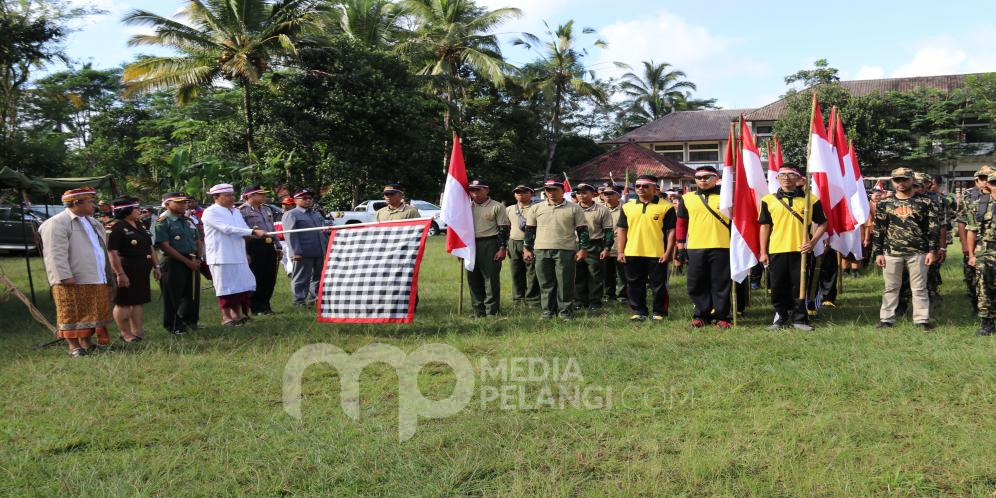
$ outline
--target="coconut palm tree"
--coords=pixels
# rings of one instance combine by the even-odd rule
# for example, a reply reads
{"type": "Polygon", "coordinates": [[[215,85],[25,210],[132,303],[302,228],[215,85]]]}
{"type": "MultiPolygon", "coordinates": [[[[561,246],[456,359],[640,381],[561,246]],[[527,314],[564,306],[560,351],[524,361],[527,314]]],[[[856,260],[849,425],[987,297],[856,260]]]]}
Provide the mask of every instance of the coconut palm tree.
{"type": "Polygon", "coordinates": [[[340,0],[320,15],[319,28],[325,33],[339,33],[360,44],[369,48],[387,50],[395,45],[403,31],[400,25],[407,11],[398,4],[389,0],[340,0]]]}
{"type": "MultiPolygon", "coordinates": [[[[562,137],[566,111],[569,105],[581,99],[590,98],[598,104],[608,99],[603,87],[594,83],[595,77],[592,71],[586,70],[583,59],[588,55],[587,49],[578,47],[573,28],[575,22],[571,20],[551,31],[547,24],[547,39],[544,43],[534,35],[524,34],[522,38],[516,39],[512,43],[530,48],[541,45],[544,49],[539,60],[524,67],[523,71],[542,96],[546,110],[546,128],[548,155],[544,174],[544,178],[549,178],[558,143],[562,137]]],[[[607,46],[603,40],[596,40],[593,45],[601,48],[607,46]]],[[[595,33],[592,28],[584,28],[581,33],[588,34],[595,33]]]]}
{"type": "Polygon", "coordinates": [[[130,46],[158,46],[171,48],[182,53],[177,56],[143,58],[125,68],[123,78],[128,93],[173,89],[177,103],[185,104],[221,79],[242,86],[247,150],[251,160],[254,153],[254,124],[250,87],[259,83],[263,75],[270,70],[276,57],[296,54],[294,36],[313,19],[315,0],[188,0],[177,21],[143,10],[136,10],[123,17],[126,24],[152,26],[154,33],[134,35],[128,42],[130,46]]]}
{"type": "Polygon", "coordinates": [[[643,61],[642,74],[636,74],[632,70],[623,75],[620,88],[629,99],[631,119],[634,124],[646,124],[677,110],[693,110],[714,107],[715,99],[692,99],[690,91],[697,90],[695,83],[685,80],[686,74],[679,70],[671,70],[672,65],[666,62],[657,64],[652,61],[643,61]]]}
{"type": "MultiPolygon", "coordinates": [[[[446,104],[444,112],[444,129],[451,130],[459,126],[461,114],[460,104],[470,74],[499,86],[504,84],[509,66],[504,62],[498,41],[492,31],[505,22],[522,14],[517,8],[501,8],[489,11],[478,7],[470,0],[405,0],[400,4],[413,18],[416,26],[410,37],[397,46],[397,51],[418,60],[417,74],[429,77],[431,87],[446,104]]],[[[444,171],[448,156],[444,153],[444,171]]]]}

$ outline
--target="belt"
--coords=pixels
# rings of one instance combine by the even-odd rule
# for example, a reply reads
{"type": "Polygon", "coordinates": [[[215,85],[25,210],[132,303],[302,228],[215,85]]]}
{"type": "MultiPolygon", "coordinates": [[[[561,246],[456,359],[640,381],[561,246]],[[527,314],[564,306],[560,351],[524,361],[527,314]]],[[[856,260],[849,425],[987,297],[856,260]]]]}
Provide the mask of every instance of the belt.
{"type": "Polygon", "coordinates": [[[474,238],[476,239],[474,240],[486,240],[497,239],[498,236],[496,235],[493,236],[479,237],[474,238]]]}

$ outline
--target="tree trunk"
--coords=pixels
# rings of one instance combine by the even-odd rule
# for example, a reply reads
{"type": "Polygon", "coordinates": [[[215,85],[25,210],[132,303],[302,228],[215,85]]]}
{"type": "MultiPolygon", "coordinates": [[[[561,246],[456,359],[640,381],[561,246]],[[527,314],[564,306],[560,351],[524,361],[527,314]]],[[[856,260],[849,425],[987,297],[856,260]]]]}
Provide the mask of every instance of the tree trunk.
{"type": "MultiPolygon", "coordinates": [[[[246,123],[246,141],[248,162],[252,165],[254,158],[254,136],[253,115],[250,91],[250,82],[245,79],[242,80],[244,94],[243,95],[244,116],[246,123]]],[[[256,179],[259,173],[253,167],[253,178],[256,179]]]]}
{"type": "Polygon", "coordinates": [[[550,172],[559,140],[560,128],[560,112],[562,93],[559,83],[557,86],[551,123],[551,132],[548,147],[548,155],[544,179],[545,180],[550,178],[550,172]]]}

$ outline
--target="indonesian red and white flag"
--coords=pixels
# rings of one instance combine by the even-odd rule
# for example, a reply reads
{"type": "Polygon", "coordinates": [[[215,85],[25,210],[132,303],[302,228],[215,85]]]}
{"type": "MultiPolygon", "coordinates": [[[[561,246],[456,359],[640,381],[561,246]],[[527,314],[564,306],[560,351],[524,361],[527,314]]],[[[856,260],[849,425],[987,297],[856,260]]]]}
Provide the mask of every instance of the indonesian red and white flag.
{"type": "Polygon", "coordinates": [[[576,202],[572,194],[572,189],[568,178],[566,174],[567,173],[563,173],[565,179],[563,183],[564,190],[564,194],[566,199],[571,202],[576,202]]]}
{"type": "Polygon", "coordinates": [[[853,143],[849,141],[848,146],[848,158],[853,170],[853,176],[855,184],[855,188],[854,192],[849,200],[849,204],[853,216],[858,223],[862,224],[866,223],[870,216],[870,209],[868,197],[863,178],[857,158],[853,143]]]}
{"type": "Polygon", "coordinates": [[[721,184],[719,209],[722,214],[731,218],[734,194],[733,184],[735,173],[735,162],[734,158],[736,147],[736,142],[733,125],[731,124],[729,135],[725,151],[723,165],[721,184]]]}
{"type": "MultiPolygon", "coordinates": [[[[807,172],[811,175],[812,189],[820,201],[821,206],[827,219],[827,234],[830,238],[830,246],[842,253],[848,252],[842,247],[839,235],[839,216],[835,216],[834,209],[837,205],[844,201],[843,181],[839,159],[833,148],[823,121],[823,117],[814,92],[812,103],[813,107],[809,148],[809,156],[807,160],[807,172]]],[[[814,251],[817,255],[822,254],[822,243],[816,243],[814,251]]]]}
{"type": "Polygon", "coordinates": [[[768,144],[769,161],[768,176],[768,193],[774,194],[779,190],[780,186],[777,177],[779,168],[784,164],[780,142],[775,138],[772,140],[775,145],[773,149],[772,149],[770,140],[768,144]]]}
{"type": "Polygon", "coordinates": [[[832,128],[830,132],[834,149],[838,156],[843,180],[842,184],[845,198],[836,208],[839,212],[835,212],[840,230],[839,236],[840,240],[841,254],[845,256],[850,253],[860,260],[862,256],[862,238],[860,222],[853,216],[853,209],[850,205],[850,201],[855,193],[856,187],[853,167],[851,161],[848,141],[845,134],[840,113],[835,107],[831,113],[835,116],[831,120],[832,128]]]}
{"type": "Polygon", "coordinates": [[[737,282],[742,282],[750,272],[751,268],[757,265],[760,251],[760,226],[758,222],[759,209],[762,197],[767,194],[767,182],[757,146],[745,121],[741,120],[741,137],[742,149],[736,160],[736,178],[734,188],[733,213],[732,217],[730,258],[731,278],[737,282]]]}
{"type": "Polygon", "coordinates": [[[469,271],[473,271],[476,261],[475,256],[476,252],[475,233],[465,165],[459,136],[455,133],[452,153],[442,199],[440,218],[447,225],[446,242],[446,252],[463,259],[465,268],[469,271]]]}

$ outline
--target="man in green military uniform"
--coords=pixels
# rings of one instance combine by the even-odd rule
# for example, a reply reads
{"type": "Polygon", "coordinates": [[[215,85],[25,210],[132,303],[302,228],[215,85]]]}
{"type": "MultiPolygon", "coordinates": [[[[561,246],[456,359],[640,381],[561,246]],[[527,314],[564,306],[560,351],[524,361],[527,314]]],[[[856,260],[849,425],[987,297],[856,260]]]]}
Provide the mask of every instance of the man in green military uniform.
{"type": "Polygon", "coordinates": [[[981,319],[981,325],[977,332],[978,336],[988,336],[996,333],[996,325],[993,320],[996,316],[996,192],[996,178],[988,177],[987,181],[990,194],[979,198],[965,210],[967,214],[966,232],[967,246],[969,255],[968,264],[976,270],[977,298],[977,307],[978,315],[981,319]]]}
{"type": "Polygon", "coordinates": [[[934,190],[933,178],[925,173],[917,172],[914,176],[915,183],[921,186],[920,190],[922,194],[929,198],[934,205],[934,209],[938,219],[938,255],[936,263],[928,268],[927,283],[928,295],[932,304],[940,297],[939,289],[941,282],[940,268],[944,261],[946,253],[946,244],[949,222],[945,201],[942,195],[934,190]]]}
{"type": "Polygon", "coordinates": [[[388,205],[378,210],[375,215],[375,221],[379,222],[420,218],[421,215],[417,208],[404,202],[404,192],[402,186],[397,183],[386,184],[383,190],[383,195],[388,205]]]}
{"type": "Polygon", "coordinates": [[[963,258],[963,275],[967,288],[967,293],[974,311],[978,311],[977,304],[977,294],[976,269],[968,265],[969,254],[966,225],[970,215],[975,215],[971,208],[978,199],[989,195],[988,177],[993,173],[989,166],[985,165],[975,172],[975,186],[962,192],[960,200],[956,209],[955,222],[960,243],[962,248],[963,258]]]}
{"type": "Polygon", "coordinates": [[[575,310],[587,309],[591,312],[597,312],[601,309],[604,292],[604,267],[610,252],[610,248],[613,244],[613,229],[612,216],[609,210],[603,205],[595,202],[596,190],[593,186],[587,183],[580,183],[575,190],[578,205],[582,208],[587,222],[590,248],[586,257],[576,263],[575,293],[575,310]]]}
{"type": "Polygon", "coordinates": [[[468,188],[472,200],[471,207],[475,233],[475,262],[473,270],[466,273],[470,290],[472,305],[475,317],[498,316],[500,312],[500,278],[501,262],[507,257],[507,245],[510,229],[510,223],[504,206],[489,197],[490,189],[486,182],[475,180],[469,183],[468,188]]]}
{"type": "Polygon", "coordinates": [[[929,323],[930,311],[926,280],[927,268],[936,262],[938,244],[939,218],[935,210],[935,205],[927,196],[915,192],[913,188],[913,172],[909,168],[902,167],[892,170],[892,180],[896,195],[880,201],[875,212],[872,252],[878,266],[884,268],[885,285],[880,313],[880,327],[892,327],[895,323],[903,272],[908,271],[912,297],[914,323],[919,328],[930,331],[933,327],[929,323]]]}
{"type": "Polygon", "coordinates": [[[185,215],[189,198],[186,194],[175,192],[165,194],[161,199],[166,210],[153,224],[152,230],[154,234],[155,245],[163,252],[162,265],[163,323],[166,330],[176,335],[181,335],[187,330],[196,329],[199,318],[200,296],[199,277],[200,267],[204,252],[203,236],[191,219],[185,215]]]}
{"type": "Polygon", "coordinates": [[[534,205],[532,201],[534,190],[526,185],[517,185],[513,191],[516,200],[515,204],[506,207],[506,214],[510,222],[510,228],[508,258],[509,258],[513,284],[513,303],[534,306],[538,306],[540,302],[540,289],[535,267],[535,261],[525,261],[523,257],[526,223],[526,214],[534,205]]]}
{"type": "MultiPolygon", "coordinates": [[[[609,256],[606,261],[604,271],[605,301],[616,300],[622,304],[628,303],[626,287],[625,265],[617,260],[618,252],[613,236],[613,242],[609,244],[609,256]]],[[[604,204],[610,213],[613,227],[617,224],[623,211],[621,201],[622,186],[606,183],[601,190],[600,195],[604,204]]]]}
{"type": "Polygon", "coordinates": [[[550,178],[544,185],[547,199],[531,208],[526,216],[527,224],[523,256],[526,261],[532,261],[535,257],[541,292],[542,318],[548,319],[558,315],[565,320],[572,320],[573,314],[575,263],[586,258],[590,247],[587,221],[581,208],[576,204],[565,199],[563,183],[550,178]]]}

